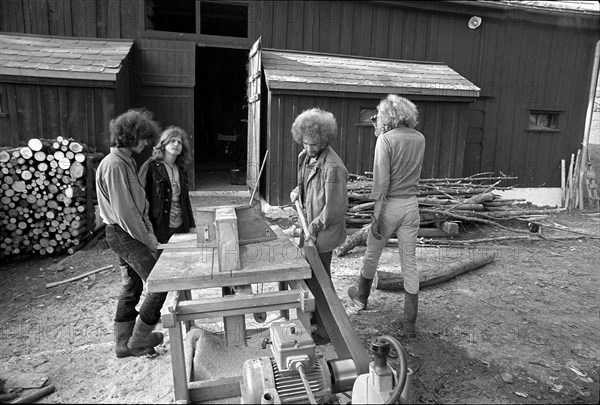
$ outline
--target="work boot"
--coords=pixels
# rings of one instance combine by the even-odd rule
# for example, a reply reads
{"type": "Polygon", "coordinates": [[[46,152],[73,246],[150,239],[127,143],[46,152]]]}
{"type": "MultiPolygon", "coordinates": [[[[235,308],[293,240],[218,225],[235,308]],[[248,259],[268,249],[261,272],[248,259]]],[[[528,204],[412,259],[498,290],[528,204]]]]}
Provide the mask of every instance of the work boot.
{"type": "Polygon", "coordinates": [[[416,329],[415,325],[418,311],[418,294],[411,294],[405,291],[404,296],[404,321],[403,325],[408,338],[414,338],[416,335],[416,329]]]}
{"type": "Polygon", "coordinates": [[[357,307],[362,310],[366,309],[368,299],[373,281],[373,279],[368,279],[364,278],[361,274],[358,279],[358,287],[350,287],[348,290],[348,295],[357,307]]]}
{"type": "Polygon", "coordinates": [[[155,325],[149,325],[142,321],[141,318],[138,318],[134,328],[132,336],[128,343],[128,348],[131,350],[149,349],[151,352],[147,354],[154,354],[155,352],[154,347],[162,343],[164,338],[163,334],[160,332],[153,332],[155,325]]]}
{"type": "MultiPolygon", "coordinates": [[[[147,354],[151,354],[148,348],[131,350],[128,346],[128,342],[132,336],[135,324],[135,321],[130,321],[128,322],[114,322],[113,333],[116,346],[115,347],[116,358],[122,358],[132,356],[138,357],[147,354]]],[[[153,353],[155,349],[151,349],[153,353]]]]}

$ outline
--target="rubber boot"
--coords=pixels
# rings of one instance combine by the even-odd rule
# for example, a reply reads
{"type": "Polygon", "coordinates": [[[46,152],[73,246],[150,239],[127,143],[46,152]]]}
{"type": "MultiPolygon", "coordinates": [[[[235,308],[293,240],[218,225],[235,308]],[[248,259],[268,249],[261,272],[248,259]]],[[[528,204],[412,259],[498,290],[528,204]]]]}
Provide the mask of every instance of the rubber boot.
{"type": "Polygon", "coordinates": [[[405,291],[404,298],[404,326],[406,333],[409,338],[414,338],[416,335],[416,329],[415,325],[418,312],[418,294],[411,294],[405,291]]]}
{"type": "Polygon", "coordinates": [[[164,339],[162,332],[153,332],[155,325],[149,325],[144,322],[138,317],[137,321],[136,321],[132,336],[128,343],[128,348],[131,350],[150,349],[151,353],[148,354],[155,354],[154,347],[162,343],[164,339]]]}
{"type": "MultiPolygon", "coordinates": [[[[113,331],[114,339],[116,344],[115,348],[116,358],[122,358],[132,356],[138,357],[147,354],[152,354],[149,349],[141,349],[131,350],[128,346],[128,342],[132,336],[135,324],[135,321],[131,321],[127,322],[114,322],[113,331]]],[[[151,348],[152,352],[155,350],[151,348]]]]}
{"type": "Polygon", "coordinates": [[[368,299],[373,281],[373,279],[368,279],[364,278],[361,273],[358,279],[358,287],[350,287],[348,290],[348,295],[357,307],[362,310],[366,309],[367,305],[368,299]]]}

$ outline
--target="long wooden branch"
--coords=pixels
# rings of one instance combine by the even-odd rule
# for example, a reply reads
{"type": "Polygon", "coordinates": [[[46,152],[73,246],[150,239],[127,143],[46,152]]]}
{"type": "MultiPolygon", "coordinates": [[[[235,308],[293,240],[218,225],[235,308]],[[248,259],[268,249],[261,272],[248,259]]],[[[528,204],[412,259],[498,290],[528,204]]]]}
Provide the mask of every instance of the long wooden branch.
{"type": "Polygon", "coordinates": [[[78,280],[101,271],[113,268],[113,265],[109,265],[82,274],[71,278],[56,282],[48,283],[46,284],[46,288],[50,288],[56,286],[66,283],[78,280]]]}

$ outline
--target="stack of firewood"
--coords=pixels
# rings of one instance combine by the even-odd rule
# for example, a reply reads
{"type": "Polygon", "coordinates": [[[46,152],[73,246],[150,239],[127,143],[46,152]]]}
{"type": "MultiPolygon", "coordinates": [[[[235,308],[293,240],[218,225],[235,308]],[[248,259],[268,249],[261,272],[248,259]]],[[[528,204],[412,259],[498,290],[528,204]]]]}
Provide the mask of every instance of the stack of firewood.
{"type": "MultiPolygon", "coordinates": [[[[513,219],[525,215],[547,214],[550,210],[538,210],[519,207],[519,203],[524,203],[525,199],[504,199],[493,192],[497,190],[503,190],[511,188],[498,185],[503,181],[515,179],[515,177],[503,176],[498,177],[492,176],[488,172],[475,175],[463,178],[421,179],[419,185],[420,193],[418,198],[421,226],[425,226],[447,220],[467,221],[476,219],[493,220],[513,219]]],[[[360,227],[371,222],[371,217],[373,213],[374,203],[370,198],[372,179],[368,177],[353,174],[348,182],[349,208],[346,217],[347,227],[360,227]]]]}
{"type": "Polygon", "coordinates": [[[29,139],[27,146],[12,148],[4,148],[0,152],[0,257],[25,253],[51,254],[66,251],[71,254],[84,244],[85,238],[89,236],[94,226],[94,217],[95,191],[93,175],[94,169],[103,155],[90,150],[86,145],[67,138],[58,137],[54,139],[29,139]]]}

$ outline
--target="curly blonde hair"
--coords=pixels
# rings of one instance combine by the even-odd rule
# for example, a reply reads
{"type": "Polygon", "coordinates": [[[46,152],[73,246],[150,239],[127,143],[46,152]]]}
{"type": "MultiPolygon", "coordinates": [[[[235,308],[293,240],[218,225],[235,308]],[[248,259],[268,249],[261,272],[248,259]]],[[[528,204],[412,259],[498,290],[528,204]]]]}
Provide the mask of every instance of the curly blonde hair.
{"type": "Polygon", "coordinates": [[[320,149],[327,147],[337,136],[337,122],[332,113],[316,108],[312,108],[303,112],[297,116],[291,128],[292,135],[295,142],[301,145],[303,144],[303,139],[306,138],[316,142],[320,149]]]}
{"type": "Polygon", "coordinates": [[[417,107],[410,100],[394,94],[389,94],[385,99],[381,100],[377,107],[377,121],[375,126],[376,130],[376,135],[387,132],[402,125],[412,128],[416,127],[418,123],[418,119],[419,115],[417,107]]]}
{"type": "Polygon", "coordinates": [[[186,131],[179,127],[173,126],[168,126],[162,133],[156,145],[153,149],[152,160],[163,162],[165,155],[165,148],[172,138],[179,137],[182,141],[182,150],[181,154],[177,156],[175,162],[180,168],[185,169],[191,161],[191,155],[189,137],[186,131]]]}

